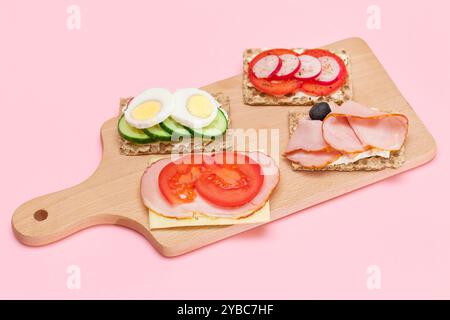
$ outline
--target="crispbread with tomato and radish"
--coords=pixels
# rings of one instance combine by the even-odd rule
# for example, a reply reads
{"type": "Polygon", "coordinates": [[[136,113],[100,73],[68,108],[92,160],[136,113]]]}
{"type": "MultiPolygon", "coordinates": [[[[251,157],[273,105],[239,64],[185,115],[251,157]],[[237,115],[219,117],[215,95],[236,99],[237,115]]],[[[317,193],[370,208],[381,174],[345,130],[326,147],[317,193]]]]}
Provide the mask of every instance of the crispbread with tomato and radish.
{"type": "Polygon", "coordinates": [[[350,60],[348,54],[343,50],[313,49],[247,49],[244,53],[243,91],[244,103],[251,105],[274,105],[309,106],[319,101],[330,101],[340,104],[352,98],[352,89],[350,67],[350,60]]]}

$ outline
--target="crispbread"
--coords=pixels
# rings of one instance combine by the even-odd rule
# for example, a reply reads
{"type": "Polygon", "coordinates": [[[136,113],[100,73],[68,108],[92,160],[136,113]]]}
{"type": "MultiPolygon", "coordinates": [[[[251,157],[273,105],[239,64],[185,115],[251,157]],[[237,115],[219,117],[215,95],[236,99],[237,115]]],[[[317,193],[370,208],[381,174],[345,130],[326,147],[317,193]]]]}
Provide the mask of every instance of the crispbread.
{"type": "MultiPolygon", "coordinates": [[[[399,168],[405,162],[404,151],[404,145],[400,150],[390,153],[390,158],[385,158],[377,156],[361,159],[355,162],[351,163],[335,165],[329,165],[323,168],[306,168],[297,163],[291,162],[291,164],[294,170],[311,171],[347,171],[345,172],[354,171],[371,171],[382,170],[386,168],[399,168]]],[[[291,136],[295,130],[299,119],[306,118],[308,117],[308,112],[294,111],[290,111],[288,116],[289,128],[289,136],[291,136]]]]}
{"type": "MultiPolygon", "coordinates": [[[[160,154],[169,154],[175,152],[179,153],[192,152],[199,152],[208,151],[206,152],[219,151],[229,149],[227,135],[226,133],[223,138],[214,140],[191,139],[188,141],[177,142],[167,141],[162,141],[145,144],[136,144],[124,139],[118,135],[120,147],[120,153],[124,155],[134,156],[135,155],[160,154]]],[[[230,126],[230,101],[229,97],[220,92],[212,94],[217,101],[221,104],[221,108],[228,114],[228,126],[230,126]]],[[[122,114],[122,109],[126,106],[130,98],[120,98],[120,111],[122,114]]]]}
{"type": "MultiPolygon", "coordinates": [[[[298,106],[309,106],[313,105],[319,101],[332,101],[338,104],[342,104],[343,102],[351,99],[353,95],[352,88],[350,64],[350,60],[345,50],[329,50],[342,58],[347,67],[348,75],[347,80],[341,89],[329,96],[311,96],[300,93],[283,96],[271,96],[261,92],[254,88],[248,77],[248,65],[253,57],[265,49],[255,48],[245,50],[243,56],[243,95],[244,103],[250,105],[275,105],[298,106]]],[[[297,48],[292,50],[300,52],[304,49],[297,48]]]]}

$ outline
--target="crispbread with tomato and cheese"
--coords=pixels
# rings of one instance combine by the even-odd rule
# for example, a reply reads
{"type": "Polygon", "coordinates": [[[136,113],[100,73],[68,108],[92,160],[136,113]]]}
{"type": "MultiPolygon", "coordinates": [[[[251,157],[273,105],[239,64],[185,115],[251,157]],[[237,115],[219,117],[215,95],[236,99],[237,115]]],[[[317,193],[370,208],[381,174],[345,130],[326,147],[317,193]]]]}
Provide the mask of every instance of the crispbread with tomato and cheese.
{"type": "Polygon", "coordinates": [[[243,95],[244,103],[251,105],[276,105],[299,106],[310,106],[319,101],[331,101],[340,105],[353,97],[349,57],[345,50],[307,49],[296,49],[247,49],[243,54],[243,95]]]}
{"type": "Polygon", "coordinates": [[[309,112],[293,111],[289,113],[289,127],[290,139],[283,155],[291,162],[293,170],[314,171],[368,171],[381,170],[387,168],[399,168],[404,162],[405,143],[408,131],[408,119],[402,114],[380,112],[376,109],[366,107],[352,101],[347,101],[341,107],[329,102],[330,109],[323,103],[316,104],[309,112]]]}
{"type": "Polygon", "coordinates": [[[274,160],[267,155],[260,152],[219,152],[217,153],[200,153],[170,158],[162,158],[151,163],[143,175],[141,181],[141,194],[144,205],[149,209],[150,217],[150,225],[151,229],[187,226],[218,225],[265,222],[270,221],[269,198],[279,180],[279,170],[274,160]]]}

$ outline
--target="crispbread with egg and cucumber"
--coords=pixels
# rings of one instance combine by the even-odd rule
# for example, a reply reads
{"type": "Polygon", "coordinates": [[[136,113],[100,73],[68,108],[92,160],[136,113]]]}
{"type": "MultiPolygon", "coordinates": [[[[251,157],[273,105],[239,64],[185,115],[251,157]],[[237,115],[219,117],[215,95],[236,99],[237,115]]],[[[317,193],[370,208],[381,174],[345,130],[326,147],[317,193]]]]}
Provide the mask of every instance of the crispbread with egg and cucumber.
{"type": "Polygon", "coordinates": [[[205,91],[193,88],[182,89],[177,91],[173,94],[164,89],[155,88],[147,90],[133,98],[120,98],[121,115],[118,124],[118,128],[120,143],[120,153],[126,155],[163,154],[193,152],[210,152],[228,149],[227,140],[227,130],[230,124],[230,102],[228,97],[219,92],[212,95],[205,91]]]}
{"type": "Polygon", "coordinates": [[[350,66],[350,58],[345,50],[307,49],[298,48],[290,49],[272,49],[266,50],[258,48],[256,49],[247,49],[243,56],[243,95],[244,103],[250,105],[276,105],[299,106],[310,106],[319,101],[331,101],[340,105],[353,97],[350,66]]]}
{"type": "Polygon", "coordinates": [[[377,109],[364,106],[353,101],[347,101],[341,106],[332,103],[322,102],[315,105],[308,112],[294,111],[289,112],[289,127],[290,139],[283,155],[290,161],[294,170],[315,171],[371,171],[389,168],[398,169],[405,161],[404,153],[406,140],[408,132],[408,119],[404,114],[382,112],[377,109]]]}

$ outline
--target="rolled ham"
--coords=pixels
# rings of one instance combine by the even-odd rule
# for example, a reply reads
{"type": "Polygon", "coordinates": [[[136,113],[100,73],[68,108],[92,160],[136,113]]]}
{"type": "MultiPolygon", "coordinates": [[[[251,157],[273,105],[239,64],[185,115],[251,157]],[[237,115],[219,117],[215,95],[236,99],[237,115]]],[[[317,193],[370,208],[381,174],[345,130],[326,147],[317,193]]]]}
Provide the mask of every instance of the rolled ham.
{"type": "Polygon", "coordinates": [[[318,120],[302,119],[298,121],[296,129],[293,133],[289,141],[284,155],[290,160],[299,164],[307,168],[322,168],[340,157],[341,154],[330,147],[323,138],[322,129],[322,121],[318,120]]]}
{"type": "Polygon", "coordinates": [[[197,214],[213,217],[232,218],[241,218],[249,216],[264,206],[273,190],[279,182],[279,170],[274,160],[270,157],[260,152],[250,152],[246,154],[252,159],[260,163],[264,177],[264,181],[259,193],[248,203],[243,206],[236,208],[219,207],[209,202],[198,193],[193,202],[173,205],[168,202],[160,191],[158,184],[159,173],[166,165],[172,161],[170,158],[161,159],[151,164],[144,173],[141,180],[141,196],[146,207],[159,214],[171,218],[192,218],[197,214]]]}
{"type": "Polygon", "coordinates": [[[297,163],[301,165],[306,168],[315,169],[319,169],[324,167],[338,159],[341,155],[341,153],[333,150],[329,151],[309,151],[311,152],[300,150],[286,155],[286,158],[293,162],[297,163]]]}
{"type": "Polygon", "coordinates": [[[408,131],[408,120],[405,115],[392,113],[384,113],[364,106],[352,101],[347,101],[340,107],[331,112],[323,121],[323,136],[325,141],[336,150],[343,152],[362,152],[374,148],[389,151],[397,151],[404,145],[408,131]]]}
{"type": "Polygon", "coordinates": [[[340,117],[328,116],[324,120],[322,125],[323,135],[323,139],[333,148],[342,152],[347,153],[353,153],[366,151],[367,147],[358,137],[348,121],[347,117],[340,117]]]}
{"type": "Polygon", "coordinates": [[[289,141],[286,149],[285,154],[288,154],[298,150],[311,151],[321,151],[326,149],[328,145],[323,138],[322,131],[322,121],[318,120],[302,119],[298,121],[296,129],[293,133],[289,141]]]}

